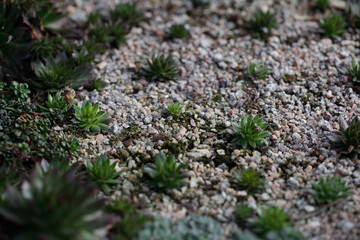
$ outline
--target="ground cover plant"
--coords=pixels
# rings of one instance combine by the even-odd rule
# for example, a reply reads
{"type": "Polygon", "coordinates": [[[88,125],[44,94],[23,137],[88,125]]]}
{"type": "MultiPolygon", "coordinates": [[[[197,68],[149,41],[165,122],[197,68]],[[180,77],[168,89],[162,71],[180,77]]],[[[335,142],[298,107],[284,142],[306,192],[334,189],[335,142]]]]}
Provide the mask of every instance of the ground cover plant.
{"type": "Polygon", "coordinates": [[[328,37],[333,38],[335,38],[342,35],[342,34],[346,32],[346,30],[345,28],[347,24],[342,16],[338,14],[330,14],[323,19],[320,20],[320,22],[321,32],[328,37]]]}
{"type": "Polygon", "coordinates": [[[158,56],[153,55],[151,59],[147,60],[147,65],[142,66],[142,69],[146,77],[153,79],[162,81],[166,80],[170,80],[174,78],[178,75],[178,71],[179,71],[176,63],[171,54],[166,56],[165,54],[158,56]]]}

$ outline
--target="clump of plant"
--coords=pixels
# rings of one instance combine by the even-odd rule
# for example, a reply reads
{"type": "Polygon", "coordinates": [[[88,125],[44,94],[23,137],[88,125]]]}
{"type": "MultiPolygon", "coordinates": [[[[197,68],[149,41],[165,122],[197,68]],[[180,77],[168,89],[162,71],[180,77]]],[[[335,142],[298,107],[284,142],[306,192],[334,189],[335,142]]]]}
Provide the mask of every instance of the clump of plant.
{"type": "Polygon", "coordinates": [[[245,204],[241,204],[236,208],[235,213],[235,219],[238,224],[243,224],[247,219],[253,215],[254,211],[254,210],[247,205],[245,204]]]}
{"type": "Polygon", "coordinates": [[[247,70],[247,74],[252,78],[255,79],[264,79],[269,75],[267,67],[262,63],[252,63],[248,66],[247,70]]]}
{"type": "Polygon", "coordinates": [[[182,108],[180,104],[176,102],[173,102],[169,104],[166,109],[168,115],[170,115],[174,117],[176,117],[180,116],[181,112],[182,112],[182,108]]]}
{"type": "Polygon", "coordinates": [[[347,123],[343,121],[340,122],[340,131],[335,132],[329,135],[329,139],[331,143],[333,148],[341,154],[347,155],[351,155],[355,157],[357,157],[360,152],[360,121],[359,117],[356,116],[351,120],[347,123]]]}
{"type": "Polygon", "coordinates": [[[328,0],[314,0],[315,8],[316,8],[323,12],[329,7],[330,1],[328,0]]]}
{"type": "Polygon", "coordinates": [[[146,77],[153,79],[160,80],[170,80],[177,76],[179,72],[179,70],[175,61],[172,56],[173,55],[164,56],[166,55],[161,55],[159,56],[154,56],[150,59],[147,62],[147,66],[143,66],[142,68],[146,77]]]}
{"type": "Polygon", "coordinates": [[[109,22],[111,23],[98,23],[90,30],[89,35],[94,36],[94,37],[96,41],[105,45],[108,45],[112,47],[118,47],[123,44],[126,40],[126,37],[128,33],[124,26],[119,23],[113,22],[109,22]]]}
{"type": "Polygon", "coordinates": [[[279,233],[287,227],[291,227],[292,225],[293,224],[289,221],[289,217],[281,208],[271,206],[266,209],[262,209],[258,214],[259,215],[256,219],[254,228],[254,232],[260,235],[260,236],[264,236],[268,233],[272,232],[279,233]]]}
{"type": "Polygon", "coordinates": [[[102,189],[104,193],[108,195],[111,191],[110,185],[117,184],[121,183],[121,182],[118,178],[121,172],[117,172],[115,168],[116,168],[116,162],[115,162],[111,164],[109,158],[105,156],[100,156],[102,157],[96,157],[94,164],[92,163],[88,160],[85,161],[85,165],[87,169],[89,177],[91,178],[94,183],[102,189]]]}
{"type": "Polygon", "coordinates": [[[192,0],[192,2],[193,6],[197,8],[201,7],[203,8],[209,6],[212,1],[213,0],[192,0]]]}
{"type": "Polygon", "coordinates": [[[75,116],[72,121],[77,124],[82,128],[83,128],[87,131],[99,132],[102,130],[107,130],[108,128],[108,123],[109,121],[108,116],[105,112],[101,111],[99,111],[99,103],[95,103],[93,107],[90,102],[86,101],[84,101],[81,106],[76,106],[75,108],[75,112],[74,116],[75,116]]]}
{"type": "Polygon", "coordinates": [[[63,174],[55,169],[50,170],[46,172],[40,171],[39,167],[30,177],[29,181],[24,181],[22,185],[21,192],[12,186],[8,186],[6,197],[0,206],[0,234],[7,239],[102,239],[106,231],[105,226],[110,223],[108,216],[104,215],[101,210],[102,204],[96,197],[96,191],[92,186],[82,181],[71,171],[67,172],[63,174]]]}
{"type": "Polygon", "coordinates": [[[13,81],[12,84],[12,88],[15,96],[20,99],[26,99],[29,95],[32,92],[29,89],[27,84],[25,83],[19,83],[15,81],[13,81]]]}
{"type": "Polygon", "coordinates": [[[248,21],[248,26],[250,30],[256,33],[258,33],[262,35],[266,35],[271,34],[271,30],[276,28],[277,26],[277,22],[275,14],[271,13],[270,11],[264,12],[260,10],[259,10],[254,13],[253,17],[249,20],[248,21]]]}
{"type": "Polygon", "coordinates": [[[189,38],[189,34],[187,30],[184,25],[180,24],[176,24],[171,26],[169,31],[166,37],[167,39],[172,40],[176,39],[187,40],[189,38]]]}
{"type": "Polygon", "coordinates": [[[160,217],[156,217],[153,221],[149,221],[145,226],[143,230],[139,232],[136,240],[141,240],[150,239],[154,240],[173,239],[189,239],[193,240],[216,239],[223,239],[225,233],[224,229],[221,224],[221,223],[207,216],[189,215],[189,216],[179,219],[174,223],[171,219],[160,217]]]}
{"type": "Polygon", "coordinates": [[[117,5],[116,5],[115,9],[111,11],[111,17],[113,21],[117,21],[123,23],[121,24],[133,26],[138,24],[143,18],[143,12],[138,9],[136,3],[130,4],[132,3],[121,3],[117,5]]]}
{"type": "Polygon", "coordinates": [[[137,212],[135,208],[130,204],[124,201],[116,200],[108,205],[105,209],[107,213],[112,214],[119,218],[110,230],[111,239],[122,240],[134,239],[138,233],[142,230],[145,224],[148,220],[148,218],[137,212]]]}
{"type": "Polygon", "coordinates": [[[309,191],[316,199],[318,203],[323,204],[330,203],[337,200],[345,198],[352,194],[351,188],[347,186],[346,182],[342,181],[339,177],[328,176],[325,178],[321,177],[319,183],[314,183],[313,182],[312,187],[309,191]]]}
{"type": "Polygon", "coordinates": [[[261,173],[253,169],[243,169],[236,171],[232,174],[231,179],[231,183],[233,187],[239,190],[244,190],[251,194],[258,193],[264,190],[265,185],[265,181],[264,178],[261,173]]]}
{"type": "Polygon", "coordinates": [[[355,57],[352,61],[352,65],[345,74],[352,78],[353,81],[357,83],[360,83],[360,61],[356,61],[355,57]]]}
{"type": "Polygon", "coordinates": [[[320,22],[321,32],[325,35],[331,38],[335,38],[340,36],[344,33],[346,32],[345,27],[346,27],[346,23],[344,19],[341,15],[337,14],[329,14],[329,15],[324,18],[325,19],[320,19],[320,22]]]}
{"type": "Polygon", "coordinates": [[[50,56],[43,61],[37,60],[31,64],[35,74],[38,78],[37,80],[33,80],[30,82],[32,86],[36,88],[49,90],[54,89],[60,89],[68,85],[74,88],[77,88],[86,84],[94,78],[91,65],[84,65],[76,66],[73,60],[69,59],[64,52],[54,57],[50,56]]]}
{"type": "Polygon", "coordinates": [[[184,173],[184,169],[186,169],[186,165],[177,163],[175,160],[174,156],[170,155],[171,156],[166,157],[164,153],[160,152],[157,156],[155,160],[155,164],[152,164],[144,168],[144,172],[149,176],[151,181],[150,183],[153,188],[159,191],[164,192],[174,189],[180,188],[184,183],[183,179],[188,176],[184,173]]]}
{"type": "Polygon", "coordinates": [[[65,112],[66,113],[70,107],[70,106],[69,102],[59,93],[61,92],[56,92],[55,97],[50,94],[48,94],[47,100],[45,104],[45,106],[39,106],[40,110],[44,112],[41,113],[46,116],[50,116],[56,119],[63,120],[65,116],[65,112]]]}
{"type": "Polygon", "coordinates": [[[106,83],[99,78],[97,78],[93,80],[86,86],[85,87],[86,89],[92,91],[92,90],[101,91],[104,87],[105,89],[106,83]]]}
{"type": "Polygon", "coordinates": [[[239,124],[235,123],[232,123],[233,129],[233,130],[235,137],[233,140],[233,143],[242,145],[243,148],[247,148],[249,146],[253,148],[256,148],[257,146],[261,146],[265,143],[264,142],[263,140],[271,135],[270,133],[265,131],[268,126],[267,124],[263,123],[261,119],[257,117],[253,117],[251,114],[249,117],[243,116],[241,117],[241,121],[239,124]]]}

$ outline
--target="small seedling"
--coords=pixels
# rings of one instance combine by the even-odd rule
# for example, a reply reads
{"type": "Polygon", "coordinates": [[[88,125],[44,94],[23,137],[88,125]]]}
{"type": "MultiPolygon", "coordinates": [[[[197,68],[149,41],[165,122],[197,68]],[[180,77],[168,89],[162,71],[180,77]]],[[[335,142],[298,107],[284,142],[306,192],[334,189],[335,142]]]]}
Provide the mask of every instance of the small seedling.
{"type": "Polygon", "coordinates": [[[119,178],[120,173],[115,170],[116,166],[116,162],[115,162],[111,164],[109,158],[105,156],[100,156],[102,157],[96,157],[94,164],[92,163],[88,160],[85,161],[85,165],[87,169],[89,176],[92,180],[98,186],[102,189],[104,193],[108,195],[111,191],[110,185],[117,184],[121,183],[121,181],[117,179],[119,178]]]}
{"type": "Polygon", "coordinates": [[[265,236],[267,233],[272,232],[280,233],[281,231],[287,227],[291,227],[292,223],[289,221],[289,217],[281,208],[271,206],[266,209],[267,210],[263,209],[261,210],[255,222],[255,226],[254,231],[255,232],[261,236],[265,236]]]}
{"type": "Polygon", "coordinates": [[[180,104],[176,102],[174,102],[170,103],[167,107],[167,109],[166,109],[168,114],[174,117],[178,117],[181,113],[182,112],[182,108],[180,104]]]}
{"type": "Polygon", "coordinates": [[[178,189],[184,184],[183,179],[186,178],[186,174],[183,173],[183,170],[186,169],[186,165],[176,163],[174,156],[170,155],[171,156],[166,157],[164,153],[160,152],[158,156],[157,156],[155,160],[155,164],[144,168],[144,172],[151,178],[151,186],[155,189],[159,191],[164,192],[168,191],[172,189],[178,189]]]}
{"type": "Polygon", "coordinates": [[[232,123],[233,129],[233,130],[235,137],[233,141],[234,144],[238,144],[242,145],[243,148],[247,148],[249,146],[253,148],[255,148],[264,144],[263,139],[270,136],[271,135],[270,133],[265,131],[268,125],[262,122],[263,121],[259,118],[251,115],[249,117],[243,116],[242,115],[240,124],[232,123]]]}
{"type": "Polygon", "coordinates": [[[81,106],[75,107],[75,116],[72,121],[77,124],[82,128],[83,128],[87,131],[99,132],[102,130],[106,130],[108,127],[108,120],[109,122],[108,116],[105,112],[101,111],[98,111],[99,107],[99,103],[96,103],[93,107],[88,101],[84,101],[81,106]]]}
{"type": "Polygon", "coordinates": [[[252,63],[248,66],[247,71],[247,73],[251,78],[256,79],[264,79],[269,75],[267,67],[262,63],[252,63]]]}
{"type": "Polygon", "coordinates": [[[346,185],[346,182],[342,181],[341,178],[332,176],[328,176],[325,178],[321,177],[319,182],[318,184],[314,183],[312,185],[312,189],[308,190],[316,199],[318,203],[323,204],[330,203],[340,199],[343,199],[347,197],[352,194],[352,192],[350,188],[346,185]]]}
{"type": "Polygon", "coordinates": [[[179,72],[179,70],[175,61],[173,60],[172,55],[168,55],[167,57],[164,55],[162,55],[158,57],[154,56],[149,60],[147,62],[148,64],[142,68],[146,77],[153,79],[160,80],[169,80],[174,78],[179,72]]]}
{"type": "Polygon", "coordinates": [[[250,194],[258,193],[264,190],[265,186],[265,182],[264,178],[261,174],[261,173],[253,169],[242,169],[237,171],[235,171],[232,175],[230,182],[231,181],[232,186],[238,190],[244,190],[248,192],[250,194]]]}
{"type": "Polygon", "coordinates": [[[166,38],[170,40],[179,39],[183,40],[187,40],[189,36],[189,34],[184,25],[174,25],[170,27],[169,33],[168,33],[166,38]]]}
{"type": "Polygon", "coordinates": [[[347,74],[346,72],[345,74],[352,78],[353,81],[357,83],[360,83],[360,61],[356,61],[355,57],[352,61],[352,66],[349,70],[348,68],[347,74]]]}
{"type": "Polygon", "coordinates": [[[121,3],[117,5],[116,5],[115,9],[111,12],[111,16],[112,20],[116,22],[120,22],[123,24],[128,24],[131,26],[137,25],[143,18],[143,14],[142,11],[139,11],[136,4],[126,3],[121,3]]]}
{"type": "Polygon", "coordinates": [[[253,31],[254,32],[261,34],[270,34],[272,29],[276,28],[277,26],[277,22],[275,14],[273,14],[269,11],[265,12],[259,10],[257,11],[256,11],[254,15],[248,22],[249,29],[253,31]]]}
{"type": "Polygon", "coordinates": [[[329,7],[330,1],[328,0],[314,0],[315,8],[316,8],[323,12],[329,7]]]}
{"type": "Polygon", "coordinates": [[[331,38],[335,38],[340,36],[344,33],[346,32],[345,27],[346,27],[346,23],[344,19],[341,15],[337,14],[330,14],[324,19],[320,19],[320,22],[321,32],[325,35],[331,38]]]}
{"type": "Polygon", "coordinates": [[[355,158],[359,153],[360,155],[360,121],[359,117],[356,116],[351,120],[347,124],[343,122],[341,122],[340,127],[341,127],[340,131],[330,134],[328,138],[332,144],[332,148],[339,152],[340,154],[349,155],[353,155],[355,158]]]}
{"type": "Polygon", "coordinates": [[[15,81],[13,81],[12,84],[12,88],[15,96],[20,99],[24,99],[28,98],[28,97],[31,92],[28,88],[28,85],[25,83],[19,83],[15,81]]]}
{"type": "Polygon", "coordinates": [[[245,204],[241,204],[236,208],[235,213],[235,219],[238,224],[242,224],[242,223],[246,222],[247,219],[253,215],[254,210],[247,205],[245,204]]]}
{"type": "Polygon", "coordinates": [[[45,104],[45,106],[39,106],[40,110],[41,110],[44,112],[41,114],[46,115],[50,115],[55,118],[60,120],[64,119],[64,115],[65,113],[69,108],[69,104],[63,96],[61,96],[60,92],[58,92],[55,95],[55,96],[50,95],[52,94],[48,94],[47,101],[45,104]]]}

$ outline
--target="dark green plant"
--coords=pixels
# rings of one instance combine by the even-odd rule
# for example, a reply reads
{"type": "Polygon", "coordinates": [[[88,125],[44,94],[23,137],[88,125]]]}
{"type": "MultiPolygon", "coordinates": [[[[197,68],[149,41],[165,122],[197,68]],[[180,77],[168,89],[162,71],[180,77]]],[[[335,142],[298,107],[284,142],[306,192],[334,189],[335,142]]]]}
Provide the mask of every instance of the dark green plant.
{"type": "Polygon", "coordinates": [[[235,213],[235,219],[238,224],[240,224],[244,223],[247,219],[253,215],[254,211],[254,210],[247,205],[245,204],[241,204],[236,208],[235,213]]]}
{"type": "Polygon", "coordinates": [[[111,191],[110,185],[117,184],[121,183],[121,182],[118,178],[121,172],[117,172],[115,168],[116,168],[116,162],[115,162],[111,164],[109,158],[105,156],[100,156],[102,157],[96,157],[94,164],[92,163],[88,160],[85,161],[85,165],[87,169],[89,176],[92,180],[98,186],[102,189],[104,193],[108,195],[111,191]]]}
{"type": "Polygon", "coordinates": [[[144,172],[150,177],[151,181],[150,183],[153,188],[159,191],[165,192],[174,189],[180,188],[184,184],[183,179],[187,177],[183,170],[186,169],[186,165],[176,163],[175,158],[171,155],[167,157],[165,155],[162,151],[157,156],[155,160],[155,164],[149,165],[151,166],[144,167],[144,172]]]}
{"type": "Polygon", "coordinates": [[[94,36],[96,41],[103,44],[108,45],[112,47],[118,47],[126,41],[126,37],[128,33],[124,26],[119,23],[113,22],[115,23],[100,23],[96,24],[89,34],[90,35],[94,36]]]}
{"type": "Polygon", "coordinates": [[[344,19],[341,15],[337,14],[329,14],[329,15],[324,18],[326,19],[320,19],[320,21],[321,33],[331,38],[335,38],[340,36],[344,33],[346,32],[345,26],[346,28],[346,23],[344,19]]]}
{"type": "Polygon", "coordinates": [[[292,225],[293,224],[289,221],[289,217],[281,208],[271,206],[266,209],[267,210],[263,209],[257,214],[259,215],[256,219],[254,228],[254,232],[260,235],[260,236],[264,236],[269,233],[272,232],[279,233],[287,227],[291,227],[292,225]]]}
{"type": "Polygon", "coordinates": [[[137,25],[143,18],[143,12],[139,10],[138,9],[136,3],[130,4],[132,3],[121,3],[117,5],[116,5],[115,9],[111,12],[111,16],[112,20],[116,22],[120,22],[122,24],[127,24],[131,26],[137,25]]]}
{"type": "Polygon", "coordinates": [[[86,101],[84,101],[81,106],[79,106],[75,107],[75,112],[74,116],[75,116],[72,121],[77,124],[82,128],[83,128],[87,131],[99,132],[102,130],[107,130],[109,121],[108,116],[105,112],[101,111],[99,111],[99,103],[95,103],[93,107],[90,102],[86,101]]]}
{"type": "Polygon", "coordinates": [[[13,81],[12,84],[12,86],[14,93],[15,96],[20,99],[24,99],[28,98],[28,97],[31,92],[28,88],[28,85],[25,83],[19,83],[15,81],[13,81]]]}
{"type": "Polygon", "coordinates": [[[269,11],[265,12],[259,10],[254,13],[253,17],[249,20],[248,21],[248,26],[251,31],[261,34],[271,34],[271,30],[277,27],[277,22],[275,14],[273,14],[269,11]]]}
{"type": "Polygon", "coordinates": [[[267,67],[262,63],[252,63],[248,66],[247,70],[247,74],[252,78],[255,79],[264,79],[269,75],[267,67]]]}
{"type": "Polygon", "coordinates": [[[174,102],[170,103],[167,107],[166,110],[168,114],[174,117],[176,117],[180,115],[182,111],[182,108],[180,104],[176,102],[174,102]]]}
{"type": "Polygon", "coordinates": [[[56,119],[63,120],[65,116],[65,114],[71,106],[63,96],[61,96],[60,92],[56,92],[55,97],[50,94],[48,94],[47,101],[44,106],[39,106],[40,110],[44,112],[41,113],[46,116],[50,116],[56,119]]]}
{"type": "Polygon", "coordinates": [[[159,57],[153,56],[150,61],[149,59],[147,62],[147,66],[143,66],[142,68],[146,77],[153,79],[160,80],[169,80],[174,78],[179,72],[179,70],[175,61],[173,60],[172,55],[168,55],[167,57],[164,55],[160,55],[159,57]]]}
{"type": "Polygon", "coordinates": [[[192,2],[193,6],[197,8],[200,7],[204,8],[205,7],[209,6],[211,4],[212,0],[192,0],[192,2]]]}
{"type": "Polygon", "coordinates": [[[261,173],[253,169],[242,169],[237,171],[236,171],[232,174],[231,179],[231,183],[233,187],[239,190],[244,190],[251,194],[258,193],[264,190],[265,185],[265,181],[263,175],[262,177],[261,173]]]}
{"type": "Polygon", "coordinates": [[[75,62],[67,57],[65,53],[61,53],[55,57],[50,56],[43,61],[38,60],[32,63],[32,67],[39,80],[34,80],[29,83],[36,88],[49,90],[56,89],[60,89],[70,84],[72,88],[77,88],[86,84],[91,81],[94,77],[92,73],[92,65],[86,65],[76,66],[75,62]]]}
{"type": "Polygon", "coordinates": [[[352,193],[351,189],[347,186],[346,182],[342,181],[341,178],[337,177],[328,176],[325,178],[321,177],[319,182],[318,184],[314,183],[312,185],[312,189],[308,190],[316,199],[318,203],[323,204],[329,203],[337,200],[345,198],[352,194],[352,193]]]}
{"type": "Polygon", "coordinates": [[[86,89],[90,91],[94,90],[99,91],[101,91],[107,84],[99,78],[97,78],[93,80],[88,84],[90,85],[85,86],[86,89]]]}
{"type": "Polygon", "coordinates": [[[82,181],[72,172],[68,172],[64,174],[59,173],[56,169],[45,172],[37,170],[30,177],[29,182],[25,181],[22,188],[21,192],[11,186],[8,187],[5,200],[0,206],[0,234],[7,239],[26,239],[30,240],[47,239],[100,239],[105,236],[98,235],[101,232],[106,232],[105,226],[109,223],[109,218],[101,212],[102,205],[96,197],[96,192],[94,188],[88,184],[82,181]]]}
{"type": "Polygon", "coordinates": [[[348,69],[347,73],[344,73],[347,75],[352,78],[353,81],[357,83],[360,83],[360,61],[356,61],[355,57],[352,61],[352,67],[348,69]]]}
{"type": "Polygon", "coordinates": [[[259,118],[251,115],[249,117],[243,116],[242,115],[240,124],[232,123],[233,129],[233,130],[235,137],[233,141],[234,144],[238,144],[242,145],[243,148],[247,148],[249,146],[253,148],[255,148],[264,144],[263,139],[270,136],[271,135],[270,133],[265,131],[268,125],[262,122],[263,121],[259,118]]]}
{"type": "Polygon", "coordinates": [[[184,25],[178,24],[176,24],[171,26],[169,31],[166,37],[167,39],[172,40],[176,39],[187,40],[189,38],[189,34],[184,25]]]}
{"type": "Polygon", "coordinates": [[[147,222],[143,230],[138,233],[136,240],[145,240],[149,239],[154,240],[175,239],[188,240],[206,240],[204,239],[219,240],[224,239],[225,232],[223,227],[222,227],[221,223],[209,217],[204,216],[192,215],[179,219],[175,223],[170,219],[160,217],[156,218],[152,221],[147,222]]]}
{"type": "Polygon", "coordinates": [[[130,204],[124,201],[117,200],[109,204],[106,208],[106,212],[107,212],[116,216],[119,218],[110,231],[110,235],[111,235],[110,239],[119,240],[123,240],[134,239],[138,233],[142,230],[145,224],[148,220],[148,218],[137,212],[135,208],[130,204]]]}
{"type": "Polygon", "coordinates": [[[314,0],[315,7],[321,11],[323,12],[329,7],[330,1],[328,0],[314,0]]]}
{"type": "Polygon", "coordinates": [[[360,120],[358,116],[356,116],[346,124],[345,122],[340,122],[340,131],[335,132],[331,133],[328,137],[332,145],[332,148],[337,151],[341,154],[348,155],[353,155],[354,157],[358,156],[359,153],[360,155],[360,120]]]}

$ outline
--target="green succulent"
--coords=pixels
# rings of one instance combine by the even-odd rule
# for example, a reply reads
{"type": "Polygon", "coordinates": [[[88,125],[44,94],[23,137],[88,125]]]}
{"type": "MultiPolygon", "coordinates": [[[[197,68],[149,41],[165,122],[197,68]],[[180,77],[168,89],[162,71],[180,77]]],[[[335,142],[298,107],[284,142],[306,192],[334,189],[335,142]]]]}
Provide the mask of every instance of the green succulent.
{"type": "Polygon", "coordinates": [[[346,23],[344,19],[341,15],[337,14],[329,14],[329,15],[324,18],[326,19],[320,19],[320,22],[321,32],[325,35],[331,38],[335,38],[342,35],[342,34],[346,32],[345,26],[346,28],[346,23]]]}
{"type": "Polygon", "coordinates": [[[236,171],[232,174],[231,178],[231,182],[232,186],[238,190],[244,190],[251,194],[258,193],[264,190],[265,186],[265,182],[264,178],[261,174],[260,172],[256,171],[253,169],[243,169],[236,171]]]}
{"type": "Polygon", "coordinates": [[[345,198],[352,194],[352,192],[350,188],[345,184],[347,183],[343,181],[338,177],[328,176],[325,178],[321,177],[319,182],[318,184],[314,183],[313,182],[312,187],[313,188],[308,191],[315,197],[318,202],[318,203],[323,204],[330,203],[337,200],[345,198]]]}
{"type": "Polygon", "coordinates": [[[143,66],[142,68],[146,77],[153,79],[160,80],[169,80],[174,78],[179,72],[179,70],[176,63],[173,59],[172,55],[168,55],[167,57],[164,55],[160,55],[159,57],[153,56],[150,61],[149,59],[147,62],[147,66],[143,66]]]}
{"type": "Polygon", "coordinates": [[[96,41],[103,44],[108,45],[112,47],[118,47],[123,44],[126,40],[126,35],[127,37],[128,32],[124,27],[124,26],[119,23],[99,23],[94,26],[94,27],[90,32],[89,34],[94,36],[96,41]]]}
{"type": "Polygon", "coordinates": [[[275,14],[273,14],[269,11],[265,12],[259,10],[254,13],[254,14],[252,18],[248,20],[248,27],[253,31],[260,34],[270,34],[272,29],[276,28],[277,26],[277,22],[275,14]]]}
{"type": "Polygon", "coordinates": [[[65,115],[65,114],[68,110],[70,106],[70,105],[63,96],[61,96],[60,92],[56,92],[55,97],[50,94],[48,94],[47,101],[44,106],[39,106],[40,110],[44,112],[41,113],[46,116],[49,115],[57,119],[62,120],[64,119],[65,115]]]}
{"type": "Polygon", "coordinates": [[[167,113],[168,114],[174,117],[176,117],[180,115],[182,111],[182,108],[180,104],[176,102],[173,102],[169,104],[166,109],[167,113]]]}
{"type": "Polygon", "coordinates": [[[96,191],[89,185],[80,180],[72,171],[62,174],[56,169],[44,172],[38,168],[30,177],[29,182],[24,181],[20,192],[10,185],[7,190],[7,194],[5,200],[0,206],[0,234],[7,239],[25,239],[29,240],[48,239],[100,239],[105,236],[98,234],[106,232],[106,227],[110,219],[101,212],[102,205],[96,197],[96,191]]]}
{"type": "Polygon", "coordinates": [[[328,0],[314,0],[315,7],[321,11],[323,12],[329,7],[330,1],[328,0]]]}
{"type": "Polygon", "coordinates": [[[285,229],[287,227],[291,227],[292,225],[293,224],[289,221],[289,217],[281,208],[271,206],[266,209],[267,210],[263,209],[257,214],[259,215],[256,219],[254,228],[254,232],[260,235],[260,236],[264,236],[269,233],[272,232],[279,233],[285,229]]]}
{"type": "Polygon", "coordinates": [[[28,85],[25,83],[19,83],[15,81],[12,82],[12,87],[15,95],[17,98],[24,99],[28,98],[28,97],[31,92],[28,88],[28,85]]]}
{"type": "Polygon", "coordinates": [[[212,0],[192,0],[192,3],[195,8],[199,8],[199,7],[203,8],[209,6],[211,4],[212,0]]]}
{"type": "Polygon", "coordinates": [[[44,62],[37,60],[34,62],[32,62],[32,67],[38,79],[30,82],[31,85],[36,88],[50,90],[55,90],[60,89],[68,85],[74,88],[77,88],[86,84],[94,78],[91,65],[86,65],[76,66],[73,60],[69,59],[64,52],[55,57],[51,56],[46,58],[44,62]]]}
{"type": "Polygon", "coordinates": [[[262,63],[252,63],[248,66],[247,70],[247,74],[252,78],[257,79],[265,79],[269,74],[267,67],[262,63]]]}
{"type": "Polygon", "coordinates": [[[90,91],[94,90],[99,91],[101,91],[107,84],[99,78],[97,78],[93,80],[88,84],[90,85],[85,86],[86,89],[90,91]]]}
{"type": "Polygon", "coordinates": [[[57,37],[41,38],[34,42],[32,46],[31,51],[33,55],[33,58],[38,59],[42,58],[46,58],[52,55],[56,55],[64,51],[64,47],[65,43],[63,38],[59,36],[55,36],[57,37]]]}
{"type": "Polygon", "coordinates": [[[151,181],[151,186],[158,191],[165,192],[170,190],[180,188],[184,184],[183,179],[187,177],[183,172],[184,169],[186,169],[186,165],[176,163],[175,158],[171,155],[167,157],[165,155],[162,151],[157,156],[155,160],[155,164],[152,164],[149,166],[144,167],[144,172],[150,177],[151,181]]]}
{"type": "Polygon", "coordinates": [[[358,116],[356,116],[346,124],[345,122],[340,122],[340,127],[341,127],[340,131],[335,132],[331,133],[328,137],[332,145],[332,148],[337,151],[341,154],[348,155],[353,155],[354,157],[358,156],[359,153],[360,155],[360,120],[358,116]]]}
{"type": "Polygon", "coordinates": [[[88,160],[85,161],[85,165],[87,169],[89,176],[92,180],[98,186],[103,190],[106,195],[110,194],[111,190],[110,185],[114,184],[118,184],[122,182],[118,179],[120,172],[117,172],[115,168],[116,168],[116,162],[115,162],[111,164],[109,158],[105,156],[100,156],[102,157],[96,157],[94,164],[92,163],[88,160]]]}
{"type": "Polygon", "coordinates": [[[360,61],[356,61],[355,57],[352,61],[352,66],[349,70],[348,68],[347,74],[346,72],[345,74],[352,78],[353,81],[357,83],[360,83],[360,61]]]}
{"type": "Polygon", "coordinates": [[[247,219],[253,215],[254,211],[254,210],[247,205],[245,204],[241,204],[236,208],[235,213],[235,219],[238,224],[240,224],[244,223],[247,219]]]}
{"type": "Polygon", "coordinates": [[[178,24],[176,24],[171,26],[169,31],[166,37],[167,39],[172,40],[176,39],[187,40],[189,38],[189,34],[184,25],[178,24]]]}
{"type": "Polygon", "coordinates": [[[136,3],[121,3],[117,5],[116,5],[115,9],[111,12],[111,16],[112,20],[116,22],[116,21],[121,23],[122,24],[128,24],[131,26],[137,25],[143,18],[143,12],[139,10],[138,9],[136,3]]]}
{"type": "Polygon", "coordinates": [[[262,122],[263,121],[259,118],[251,115],[249,117],[243,116],[242,115],[240,124],[232,123],[233,129],[233,130],[235,137],[233,141],[234,144],[238,144],[242,145],[243,148],[247,148],[249,146],[253,148],[255,148],[264,144],[263,139],[270,136],[271,135],[270,133],[265,131],[268,125],[262,122]]]}
{"type": "Polygon", "coordinates": [[[99,132],[102,130],[107,130],[108,126],[108,120],[109,122],[108,116],[105,112],[101,111],[99,111],[99,103],[95,103],[93,107],[90,102],[86,101],[84,101],[81,106],[79,106],[75,107],[75,116],[72,121],[77,124],[82,128],[83,128],[87,131],[99,132]]]}

